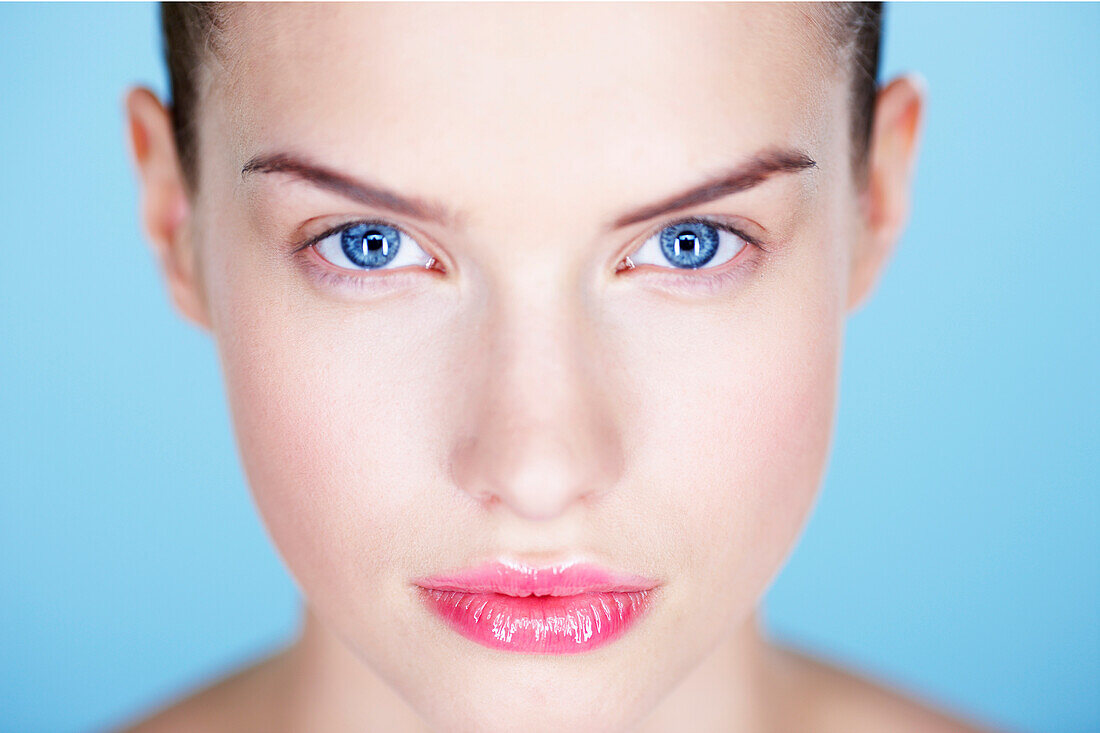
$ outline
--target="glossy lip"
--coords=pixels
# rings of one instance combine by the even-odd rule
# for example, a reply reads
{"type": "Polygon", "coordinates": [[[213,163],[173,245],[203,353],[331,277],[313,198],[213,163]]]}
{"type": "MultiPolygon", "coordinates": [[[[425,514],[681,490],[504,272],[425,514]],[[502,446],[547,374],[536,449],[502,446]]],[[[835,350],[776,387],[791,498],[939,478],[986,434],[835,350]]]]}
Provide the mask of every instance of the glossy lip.
{"type": "Polygon", "coordinates": [[[570,563],[540,567],[505,561],[495,561],[472,568],[414,580],[427,607],[462,636],[492,648],[516,652],[562,654],[590,651],[619,637],[647,611],[657,582],[638,575],[619,573],[588,563],[570,563]]]}

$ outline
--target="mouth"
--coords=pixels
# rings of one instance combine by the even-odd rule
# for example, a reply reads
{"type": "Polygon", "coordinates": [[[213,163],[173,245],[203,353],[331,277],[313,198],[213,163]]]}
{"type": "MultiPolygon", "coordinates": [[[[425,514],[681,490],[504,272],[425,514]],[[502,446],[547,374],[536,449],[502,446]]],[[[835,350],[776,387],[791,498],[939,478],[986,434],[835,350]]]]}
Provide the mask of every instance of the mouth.
{"type": "Polygon", "coordinates": [[[507,562],[492,562],[474,568],[415,580],[426,607],[463,637],[491,648],[516,652],[552,654],[569,654],[590,651],[619,638],[648,610],[656,582],[640,576],[617,573],[592,564],[577,563],[540,567],[507,562]]]}

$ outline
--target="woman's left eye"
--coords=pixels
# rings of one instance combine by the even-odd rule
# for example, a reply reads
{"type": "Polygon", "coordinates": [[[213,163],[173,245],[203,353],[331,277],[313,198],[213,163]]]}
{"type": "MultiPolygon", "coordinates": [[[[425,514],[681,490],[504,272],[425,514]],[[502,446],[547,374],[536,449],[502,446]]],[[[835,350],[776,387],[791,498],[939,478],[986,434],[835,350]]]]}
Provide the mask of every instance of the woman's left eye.
{"type": "Polygon", "coordinates": [[[344,226],[322,236],[311,245],[325,260],[338,267],[351,270],[395,269],[407,265],[425,267],[431,259],[420,247],[413,238],[403,231],[379,222],[360,222],[344,226]]]}
{"type": "Polygon", "coordinates": [[[667,226],[651,237],[629,257],[632,265],[649,264],[678,269],[712,269],[733,259],[749,242],[746,237],[720,223],[697,219],[690,219],[667,226]]]}

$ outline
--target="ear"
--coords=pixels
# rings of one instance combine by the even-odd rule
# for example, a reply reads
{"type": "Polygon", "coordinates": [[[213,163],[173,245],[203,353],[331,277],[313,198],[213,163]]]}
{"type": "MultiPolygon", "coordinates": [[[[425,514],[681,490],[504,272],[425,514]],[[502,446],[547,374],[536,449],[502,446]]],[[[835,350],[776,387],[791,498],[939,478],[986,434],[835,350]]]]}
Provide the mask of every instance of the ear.
{"type": "Polygon", "coordinates": [[[862,303],[874,287],[907,221],[909,214],[912,176],[914,171],[924,107],[924,82],[912,74],[894,79],[877,93],[869,157],[866,187],[862,195],[860,235],[851,262],[847,308],[854,309],[862,303]]]}
{"type": "Polygon", "coordinates": [[[173,132],[170,113],[151,91],[145,88],[133,88],[126,95],[125,104],[132,155],[139,179],[141,194],[141,213],[144,232],[153,249],[168,287],[171,300],[178,311],[186,318],[203,329],[210,330],[211,326],[199,276],[192,233],[191,207],[173,132]]]}

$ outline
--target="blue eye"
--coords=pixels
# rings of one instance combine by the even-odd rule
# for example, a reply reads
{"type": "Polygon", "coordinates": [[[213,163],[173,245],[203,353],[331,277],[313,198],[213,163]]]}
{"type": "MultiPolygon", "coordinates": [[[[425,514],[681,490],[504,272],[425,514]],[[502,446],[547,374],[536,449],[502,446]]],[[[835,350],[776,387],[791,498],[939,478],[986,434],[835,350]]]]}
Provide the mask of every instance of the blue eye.
{"type": "Polygon", "coordinates": [[[356,270],[395,269],[400,266],[411,265],[424,267],[431,259],[408,234],[398,229],[379,222],[356,222],[331,231],[316,241],[312,245],[323,258],[332,264],[345,269],[356,270]]]}
{"type": "Polygon", "coordinates": [[[647,240],[630,258],[633,265],[650,264],[678,269],[699,269],[709,264],[709,269],[725,263],[737,255],[748,243],[747,239],[731,229],[714,222],[697,219],[690,219],[667,226],[647,240]]]}

